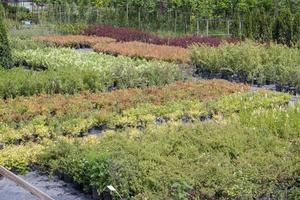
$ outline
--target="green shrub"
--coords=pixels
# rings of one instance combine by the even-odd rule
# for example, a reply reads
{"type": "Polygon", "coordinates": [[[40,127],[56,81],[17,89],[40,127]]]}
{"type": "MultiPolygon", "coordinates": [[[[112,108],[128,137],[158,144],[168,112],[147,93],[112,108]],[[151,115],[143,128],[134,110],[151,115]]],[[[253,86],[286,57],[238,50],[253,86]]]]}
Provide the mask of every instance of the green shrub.
{"type": "Polygon", "coordinates": [[[178,66],[174,64],[165,62],[157,61],[136,60],[120,56],[118,57],[95,53],[81,53],[71,49],[39,48],[39,44],[31,44],[32,49],[26,50],[18,50],[27,43],[16,48],[13,54],[15,63],[20,66],[24,65],[32,70],[28,70],[20,68],[8,70],[1,70],[0,79],[0,97],[5,98],[15,97],[19,95],[29,96],[35,94],[45,93],[52,94],[56,93],[69,94],[73,94],[85,90],[89,90],[93,92],[100,91],[106,91],[113,87],[116,88],[121,88],[144,87],[158,85],[164,85],[178,80],[182,80],[183,76],[178,66]]]}
{"type": "MultiPolygon", "coordinates": [[[[120,133],[108,133],[91,143],[80,144],[80,142],[70,143],[68,148],[75,149],[77,160],[84,160],[84,163],[94,163],[90,165],[85,165],[84,170],[75,173],[88,181],[90,188],[95,188],[101,191],[106,184],[112,184],[124,196],[133,199],[167,199],[172,197],[178,200],[180,196],[192,199],[197,199],[204,196],[209,197],[231,199],[240,198],[244,199],[261,197],[270,195],[278,198],[286,192],[290,195],[295,195],[297,190],[297,178],[299,178],[299,156],[296,156],[299,152],[299,128],[293,126],[299,122],[299,108],[287,110],[285,115],[296,112],[298,115],[291,115],[289,119],[294,121],[288,124],[288,120],[276,120],[276,127],[284,126],[285,132],[297,131],[289,137],[283,137],[273,128],[274,124],[268,123],[254,119],[249,123],[233,120],[229,123],[222,123],[218,125],[213,122],[209,122],[202,124],[192,124],[184,125],[168,124],[160,126],[150,126],[142,132],[135,132],[130,129],[120,133]],[[94,161],[101,160],[103,168],[94,161]]],[[[73,160],[73,153],[57,158],[55,153],[51,153],[51,149],[65,149],[68,145],[63,144],[51,147],[46,150],[43,161],[46,165],[54,170],[58,168],[62,169],[67,166],[79,169],[76,165],[72,165],[73,160]],[[56,158],[60,164],[53,166],[48,164],[54,161],[50,158],[56,158]]],[[[283,116],[277,108],[273,113],[274,117],[283,116]]]]}
{"type": "MultiPolygon", "coordinates": [[[[104,100],[96,101],[95,97],[87,98],[79,98],[80,94],[72,97],[78,100],[73,101],[71,96],[70,98],[62,100],[59,95],[54,96],[55,101],[51,101],[46,97],[47,105],[43,107],[44,113],[40,113],[40,106],[32,105],[30,100],[23,98],[25,100],[16,100],[8,104],[3,103],[1,111],[4,115],[0,127],[0,144],[12,144],[16,141],[20,140],[25,143],[34,140],[41,140],[45,138],[64,136],[77,137],[86,135],[89,129],[103,124],[108,129],[124,129],[130,127],[141,129],[154,124],[160,125],[166,123],[200,123],[211,119],[220,122],[227,120],[244,113],[251,113],[259,109],[263,110],[281,107],[287,105],[290,99],[290,95],[284,94],[260,92],[255,93],[251,93],[234,94],[227,96],[217,98],[216,100],[200,102],[201,98],[194,97],[194,100],[180,100],[186,98],[193,98],[186,94],[181,97],[175,102],[166,100],[161,106],[153,103],[155,97],[151,95],[150,100],[146,100],[145,95],[143,100],[135,101],[126,109],[114,109],[114,105],[104,106],[100,110],[94,107],[95,102],[102,105],[104,100]],[[58,105],[66,101],[73,103],[70,105],[55,109],[52,105],[58,105]],[[23,104],[23,101],[28,103],[23,104]],[[55,114],[48,115],[55,112],[55,114]]],[[[118,98],[116,97],[110,101],[115,102],[118,98]]],[[[160,95],[155,98],[162,97],[160,95]]],[[[172,92],[178,94],[180,93],[172,92]]]]}
{"type": "Polygon", "coordinates": [[[240,27],[241,23],[240,25],[241,21],[241,18],[239,14],[235,14],[234,18],[233,16],[233,21],[231,25],[231,33],[234,38],[240,38],[241,40],[242,36],[242,27],[240,27]]]}
{"type": "Polygon", "coordinates": [[[252,27],[253,32],[253,36],[256,41],[270,41],[272,38],[272,21],[273,17],[268,14],[262,7],[261,9],[257,9],[255,10],[253,15],[255,16],[252,24],[253,28],[252,27]]]}
{"type": "Polygon", "coordinates": [[[71,24],[63,24],[55,25],[55,29],[60,33],[63,34],[67,34],[76,35],[81,34],[81,31],[86,28],[87,28],[87,25],[82,23],[75,23],[71,24]]]}
{"type": "Polygon", "coordinates": [[[274,22],[273,29],[272,34],[273,32],[273,41],[277,42],[275,43],[285,44],[290,46],[291,44],[292,36],[293,32],[292,30],[293,20],[292,13],[291,15],[290,11],[282,11],[282,13],[276,17],[274,22]]]}
{"type": "Polygon", "coordinates": [[[208,103],[210,107],[215,113],[220,113],[225,116],[226,116],[238,113],[251,113],[258,109],[272,109],[280,107],[287,105],[291,97],[290,95],[270,92],[267,93],[263,92],[250,92],[246,93],[240,94],[239,93],[226,96],[220,97],[214,101],[208,103]]]}
{"type": "Polygon", "coordinates": [[[293,45],[296,45],[299,49],[300,47],[300,10],[294,17],[292,28],[293,29],[292,32],[293,33],[292,36],[292,41],[293,45]]]}
{"type": "Polygon", "coordinates": [[[220,72],[225,69],[232,72],[232,74],[236,74],[242,77],[246,77],[246,81],[251,81],[255,78],[262,84],[268,82],[278,83],[284,85],[300,87],[300,50],[296,48],[290,48],[286,46],[270,43],[269,45],[263,44],[259,44],[249,41],[248,41],[237,44],[222,44],[219,48],[214,48],[206,46],[196,45],[190,47],[190,53],[192,61],[200,71],[204,70],[216,73],[220,72]]]}
{"type": "Polygon", "coordinates": [[[38,14],[35,12],[31,12],[26,8],[22,6],[20,6],[10,5],[6,3],[4,6],[6,13],[8,19],[11,19],[20,22],[23,20],[31,20],[35,22],[39,21],[38,20],[38,14]]]}
{"type": "Polygon", "coordinates": [[[45,48],[51,46],[50,44],[45,44],[41,42],[35,41],[37,40],[27,39],[22,39],[18,37],[12,37],[12,35],[9,39],[10,46],[12,50],[12,51],[16,51],[16,50],[20,51],[32,49],[38,49],[45,48]]]}
{"type": "Polygon", "coordinates": [[[243,32],[243,36],[249,39],[253,39],[253,25],[254,21],[252,12],[250,12],[246,14],[245,17],[244,27],[243,32]]]}
{"type": "MultiPolygon", "coordinates": [[[[268,42],[272,41],[277,43],[284,44],[289,46],[294,45],[299,41],[300,37],[297,30],[300,28],[299,19],[299,13],[294,13],[288,8],[277,8],[275,13],[268,11],[264,8],[255,8],[254,10],[246,12],[243,16],[243,36],[247,38],[252,39],[259,42],[268,42]]],[[[233,25],[233,35],[236,36],[236,27],[234,22],[233,25]]]]}

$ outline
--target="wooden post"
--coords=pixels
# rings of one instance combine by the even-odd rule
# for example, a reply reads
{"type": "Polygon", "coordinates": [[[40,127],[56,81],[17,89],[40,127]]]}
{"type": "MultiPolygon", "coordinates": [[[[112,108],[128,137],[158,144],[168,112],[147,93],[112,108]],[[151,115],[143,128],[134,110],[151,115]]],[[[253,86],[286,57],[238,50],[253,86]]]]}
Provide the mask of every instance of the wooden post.
{"type": "Polygon", "coordinates": [[[25,189],[27,191],[38,197],[39,199],[44,200],[55,200],[52,198],[48,195],[41,191],[35,187],[28,183],[24,180],[18,176],[14,174],[2,166],[0,166],[0,174],[14,182],[18,185],[25,189]]]}

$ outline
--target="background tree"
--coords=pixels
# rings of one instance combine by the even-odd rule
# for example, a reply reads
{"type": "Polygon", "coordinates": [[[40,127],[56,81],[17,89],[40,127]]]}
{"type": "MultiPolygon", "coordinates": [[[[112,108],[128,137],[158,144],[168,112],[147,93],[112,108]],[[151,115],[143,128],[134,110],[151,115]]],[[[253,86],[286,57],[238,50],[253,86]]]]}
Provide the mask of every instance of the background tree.
{"type": "Polygon", "coordinates": [[[294,45],[298,45],[296,46],[300,47],[300,12],[299,10],[295,16],[294,16],[292,28],[292,44],[294,45]]]}
{"type": "Polygon", "coordinates": [[[292,16],[290,10],[283,10],[285,11],[281,11],[281,12],[275,19],[272,32],[273,40],[278,43],[284,44],[291,45],[292,39],[292,35],[293,29],[292,31],[293,25],[292,16]]]}
{"type": "Polygon", "coordinates": [[[253,17],[252,12],[248,12],[245,16],[244,18],[243,29],[243,33],[244,37],[251,39],[253,39],[253,17]]]}
{"type": "Polygon", "coordinates": [[[10,49],[8,40],[7,35],[6,28],[4,22],[4,10],[1,2],[0,5],[0,66],[7,68],[10,68],[12,65],[12,60],[11,51],[10,49]]]}

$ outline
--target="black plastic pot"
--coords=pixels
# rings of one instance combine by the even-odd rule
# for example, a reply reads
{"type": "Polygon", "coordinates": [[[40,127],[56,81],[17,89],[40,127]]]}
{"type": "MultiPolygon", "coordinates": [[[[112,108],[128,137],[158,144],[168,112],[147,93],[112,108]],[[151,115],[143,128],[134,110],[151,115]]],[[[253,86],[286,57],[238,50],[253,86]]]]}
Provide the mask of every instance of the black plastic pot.
{"type": "Polygon", "coordinates": [[[116,81],[114,81],[114,83],[110,86],[107,88],[108,92],[111,92],[117,89],[117,85],[118,85],[116,81]]]}
{"type": "Polygon", "coordinates": [[[56,175],[58,179],[63,180],[64,176],[64,173],[62,171],[58,170],[55,171],[55,177],[56,175]]]}
{"type": "Polygon", "coordinates": [[[103,131],[107,129],[107,125],[105,124],[101,124],[101,125],[93,127],[89,129],[88,129],[87,133],[88,131],[88,135],[98,135],[102,133],[103,131]]]}
{"type": "Polygon", "coordinates": [[[267,79],[265,83],[267,85],[269,85],[273,83],[271,81],[267,79]]]}
{"type": "Polygon", "coordinates": [[[95,126],[91,128],[88,129],[87,132],[81,132],[78,134],[80,138],[81,137],[85,137],[89,135],[99,135],[105,130],[108,128],[106,124],[102,124],[98,126],[95,126]]]}
{"type": "Polygon", "coordinates": [[[221,70],[220,74],[221,72],[221,77],[219,78],[223,79],[228,80],[234,75],[232,72],[232,71],[224,69],[222,70],[221,70]]]}
{"type": "Polygon", "coordinates": [[[100,200],[113,200],[113,198],[110,192],[111,191],[103,191],[100,195],[100,200]]]}
{"type": "Polygon", "coordinates": [[[207,116],[204,115],[200,115],[199,118],[200,121],[203,122],[207,120],[207,116]]]}
{"type": "Polygon", "coordinates": [[[15,145],[20,145],[22,143],[22,139],[17,139],[12,143],[15,145]]]}
{"type": "Polygon", "coordinates": [[[166,122],[166,120],[165,119],[161,117],[157,117],[155,120],[155,124],[158,125],[160,125],[166,122]]]}
{"type": "Polygon", "coordinates": [[[208,119],[212,119],[213,117],[213,113],[210,111],[209,110],[207,117],[208,119]]]}
{"type": "Polygon", "coordinates": [[[100,196],[97,190],[98,189],[93,189],[92,192],[92,199],[95,200],[101,200],[100,196]]]}
{"type": "Polygon", "coordinates": [[[219,79],[223,79],[221,78],[223,77],[221,71],[220,73],[217,73],[215,74],[215,78],[219,79]]]}
{"type": "Polygon", "coordinates": [[[276,90],[277,92],[281,92],[282,90],[282,85],[278,84],[276,84],[276,90]]]}
{"type": "MultiPolygon", "coordinates": [[[[80,132],[78,135],[79,135],[79,137],[85,137],[88,136],[88,133],[87,132],[80,132]]],[[[77,135],[77,134],[76,134],[77,135]]]]}
{"type": "Polygon", "coordinates": [[[73,183],[73,178],[69,175],[65,173],[64,172],[63,177],[64,182],[69,183],[73,183]]]}
{"type": "Polygon", "coordinates": [[[227,79],[225,79],[231,82],[239,82],[239,79],[237,75],[235,74],[234,74],[227,79]]]}
{"type": "Polygon", "coordinates": [[[258,85],[259,84],[256,77],[254,77],[252,81],[252,85],[258,85]]]}
{"type": "MultiPolygon", "coordinates": [[[[207,69],[205,69],[198,67],[195,71],[193,75],[195,77],[200,77],[204,79],[214,79],[216,78],[228,80],[228,81],[241,83],[254,85],[258,87],[263,87],[263,86],[258,82],[256,76],[253,80],[249,80],[246,74],[241,73],[237,74],[234,74],[230,71],[226,70],[222,70],[218,72],[214,72],[207,69]]],[[[300,94],[300,88],[295,87],[290,85],[284,85],[284,86],[278,82],[275,85],[276,87],[270,90],[274,90],[278,92],[285,92],[293,94],[293,95],[300,94]]],[[[265,86],[266,86],[274,85],[274,83],[275,82],[268,79],[265,82],[265,86]]],[[[264,87],[266,89],[270,89],[268,87],[264,87]]]]}
{"type": "Polygon", "coordinates": [[[29,167],[31,171],[39,171],[39,174],[44,174],[46,173],[42,173],[39,166],[35,164],[29,164],[28,167],[29,167]]]}
{"type": "Polygon", "coordinates": [[[283,87],[283,91],[288,92],[289,90],[289,86],[285,85],[283,87]]]}
{"type": "Polygon", "coordinates": [[[74,188],[77,190],[83,191],[83,184],[80,184],[74,181],[72,187],[73,185],[73,189],[74,188]]]}
{"type": "Polygon", "coordinates": [[[289,91],[292,95],[296,95],[297,93],[297,91],[295,87],[291,87],[290,86],[289,91]]]}
{"type": "Polygon", "coordinates": [[[143,121],[139,121],[137,125],[137,129],[140,129],[138,130],[143,131],[144,130],[146,126],[144,122],[143,121]]]}
{"type": "Polygon", "coordinates": [[[185,124],[190,122],[191,120],[192,119],[188,116],[183,116],[181,120],[183,121],[181,122],[185,124]]]}

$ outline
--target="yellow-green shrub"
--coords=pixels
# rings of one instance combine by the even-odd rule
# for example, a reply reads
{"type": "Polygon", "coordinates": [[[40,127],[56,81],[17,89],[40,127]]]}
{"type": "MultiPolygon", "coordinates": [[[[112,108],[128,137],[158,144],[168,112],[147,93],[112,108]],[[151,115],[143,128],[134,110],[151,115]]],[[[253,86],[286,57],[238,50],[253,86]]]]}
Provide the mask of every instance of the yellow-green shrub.
{"type": "Polygon", "coordinates": [[[227,70],[232,72],[232,74],[237,74],[243,79],[251,81],[255,78],[261,83],[270,82],[276,83],[275,82],[287,85],[300,86],[300,50],[296,48],[290,48],[286,46],[272,43],[268,44],[260,44],[249,41],[234,44],[224,43],[217,48],[201,45],[195,45],[190,47],[190,54],[192,62],[197,66],[200,71],[202,70],[217,73],[223,70],[227,70]]]}

